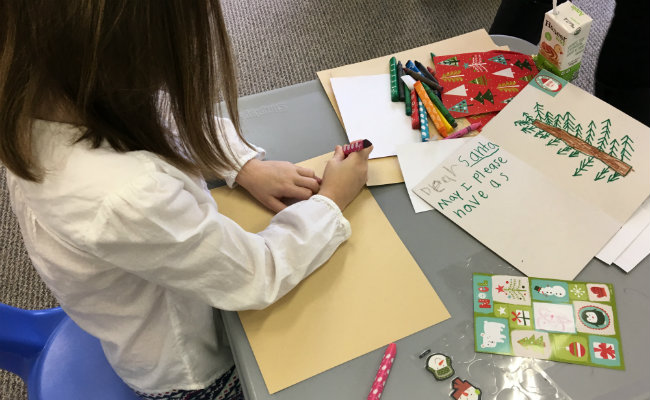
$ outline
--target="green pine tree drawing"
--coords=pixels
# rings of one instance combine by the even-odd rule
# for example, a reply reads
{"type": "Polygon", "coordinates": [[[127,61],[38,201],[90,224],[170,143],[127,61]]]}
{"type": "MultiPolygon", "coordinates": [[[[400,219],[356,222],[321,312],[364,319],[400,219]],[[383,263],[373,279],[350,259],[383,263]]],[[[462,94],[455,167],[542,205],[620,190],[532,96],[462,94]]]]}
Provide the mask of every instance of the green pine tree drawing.
{"type": "Polygon", "coordinates": [[[601,122],[602,126],[601,135],[597,142],[598,146],[597,146],[599,150],[604,151],[605,151],[606,147],[607,147],[610,136],[610,129],[611,123],[609,119],[606,120],[601,122]]]}
{"type": "Polygon", "coordinates": [[[479,91],[477,96],[473,98],[481,103],[481,104],[485,104],[484,102],[485,100],[490,101],[494,105],[494,101],[492,93],[490,89],[488,89],[485,93],[481,93],[481,91],[479,91]]]}
{"type": "Polygon", "coordinates": [[[609,118],[601,122],[601,129],[597,137],[596,130],[597,126],[593,120],[590,121],[585,132],[582,123],[578,122],[570,111],[556,114],[544,110],[543,104],[535,103],[532,115],[527,112],[522,113],[523,119],[514,121],[514,125],[520,127],[521,132],[543,140],[548,139],[544,146],[551,147],[556,147],[555,154],[575,158],[583,155],[572,175],[576,177],[581,176],[595,166],[597,160],[605,165],[594,173],[594,181],[600,181],[613,182],[625,176],[631,170],[631,166],[628,162],[634,150],[632,137],[626,135],[620,139],[612,137],[612,124],[609,118]],[[574,140],[571,136],[589,145],[589,147],[582,145],[574,140]],[[613,162],[612,157],[624,163],[613,162]]]}
{"type": "Polygon", "coordinates": [[[546,345],[543,339],[543,336],[535,337],[535,334],[528,337],[524,337],[517,341],[521,346],[541,354],[546,346],[546,345]]]}
{"type": "Polygon", "coordinates": [[[588,157],[580,161],[579,167],[575,170],[573,175],[574,177],[581,176],[582,176],[582,173],[587,171],[587,170],[593,166],[593,161],[594,157],[592,156],[588,156],[588,157]]]}
{"type": "Polygon", "coordinates": [[[594,179],[594,181],[598,181],[606,177],[608,170],[609,172],[609,167],[604,167],[601,171],[597,173],[594,179]]]}
{"type": "Polygon", "coordinates": [[[619,143],[617,139],[613,139],[610,143],[610,149],[608,154],[612,156],[613,157],[617,157],[617,155],[616,153],[618,150],[619,143]]]}
{"type": "Polygon", "coordinates": [[[462,100],[462,101],[458,103],[450,108],[450,111],[454,111],[464,113],[468,113],[468,105],[466,101],[467,100],[462,100]]]}
{"type": "Polygon", "coordinates": [[[504,56],[503,55],[499,55],[491,58],[489,58],[489,60],[500,64],[507,65],[507,62],[504,56]]]}
{"type": "Polygon", "coordinates": [[[459,61],[457,57],[455,56],[450,58],[449,58],[442,61],[438,63],[439,65],[458,66],[459,66],[459,61]]]}
{"type": "Polygon", "coordinates": [[[527,69],[531,71],[532,71],[532,69],[531,65],[528,60],[529,59],[525,59],[523,63],[519,60],[518,60],[513,64],[516,66],[520,69],[526,68],[527,69]]]}
{"type": "Polygon", "coordinates": [[[535,107],[534,105],[534,110],[536,114],[537,119],[539,120],[543,120],[544,114],[544,106],[541,104],[536,102],[535,107]]]}
{"type": "Polygon", "coordinates": [[[578,123],[575,128],[575,136],[580,139],[582,139],[582,129],[583,129],[581,124],[579,123],[578,123]]]}
{"type": "Polygon", "coordinates": [[[553,125],[554,119],[554,118],[553,114],[548,111],[547,111],[544,117],[544,122],[545,122],[549,125],[553,125]]]}
{"type": "Polygon", "coordinates": [[[595,138],[595,134],[594,130],[596,127],[592,119],[592,121],[589,123],[588,128],[586,135],[585,142],[591,145],[592,143],[593,145],[593,141],[595,138]]]}
{"type": "Polygon", "coordinates": [[[634,150],[632,143],[634,143],[632,139],[626,134],[622,139],[622,147],[620,155],[620,160],[623,161],[629,161],[632,153],[634,150]]]}
{"type": "Polygon", "coordinates": [[[576,127],[575,122],[575,118],[568,110],[564,115],[564,120],[563,129],[569,133],[574,132],[576,127]]]}

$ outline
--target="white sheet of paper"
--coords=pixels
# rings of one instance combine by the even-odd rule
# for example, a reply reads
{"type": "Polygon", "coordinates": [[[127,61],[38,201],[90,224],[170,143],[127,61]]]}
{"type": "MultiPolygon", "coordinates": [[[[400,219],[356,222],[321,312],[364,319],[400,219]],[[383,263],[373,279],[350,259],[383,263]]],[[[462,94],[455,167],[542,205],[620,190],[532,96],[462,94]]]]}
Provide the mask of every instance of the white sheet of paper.
{"type": "Polygon", "coordinates": [[[416,213],[427,211],[434,208],[413,193],[412,189],[417,184],[452,153],[465,143],[470,138],[460,138],[458,139],[440,140],[428,142],[412,143],[402,144],[397,147],[397,155],[407,191],[413,206],[416,213]]]}
{"type": "Polygon", "coordinates": [[[388,74],[331,78],[332,86],[349,141],[364,139],[370,140],[375,146],[369,158],[378,158],[396,155],[396,146],[405,143],[421,143],[420,131],[411,129],[410,117],[405,114],[405,106],[403,102],[392,102],[390,98],[390,78],[388,74]]]}
{"type": "MultiPolygon", "coordinates": [[[[599,253],[596,257],[610,266],[630,245],[650,223],[650,198],[648,198],[622,227],[599,253]]],[[[647,246],[650,250],[650,241],[648,241],[647,246]]]]}
{"type": "Polygon", "coordinates": [[[635,267],[646,257],[650,254],[650,225],[648,225],[614,262],[614,263],[626,272],[630,272],[635,267]]]}
{"type": "Polygon", "coordinates": [[[564,190],[527,163],[479,135],[470,139],[457,151],[444,161],[413,189],[416,194],[514,266],[528,276],[572,280],[620,226],[615,220],[578,196],[564,190]],[[472,154],[477,154],[480,147],[484,156],[474,164],[466,163],[460,160],[472,160],[472,154]],[[490,164],[495,165],[495,169],[490,169],[490,164]],[[493,172],[485,172],[485,167],[493,172]]]}

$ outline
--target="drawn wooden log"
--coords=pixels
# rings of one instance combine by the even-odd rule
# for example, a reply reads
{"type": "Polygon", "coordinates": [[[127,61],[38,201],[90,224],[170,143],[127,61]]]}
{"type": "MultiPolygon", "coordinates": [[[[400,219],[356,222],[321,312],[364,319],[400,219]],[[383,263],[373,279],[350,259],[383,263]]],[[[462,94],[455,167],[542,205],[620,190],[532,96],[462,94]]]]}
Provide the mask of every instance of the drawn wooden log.
{"type": "Polygon", "coordinates": [[[532,124],[538,128],[543,130],[563,141],[570,147],[584,154],[597,158],[613,170],[622,176],[626,176],[630,171],[632,167],[624,162],[606,153],[561,129],[547,124],[536,119],[532,124]]]}

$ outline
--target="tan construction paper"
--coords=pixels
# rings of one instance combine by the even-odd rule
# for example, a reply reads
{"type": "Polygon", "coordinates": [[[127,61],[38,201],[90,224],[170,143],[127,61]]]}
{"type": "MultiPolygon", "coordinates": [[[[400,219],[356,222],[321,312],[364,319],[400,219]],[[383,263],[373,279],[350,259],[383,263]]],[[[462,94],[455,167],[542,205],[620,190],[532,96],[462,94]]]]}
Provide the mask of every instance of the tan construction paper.
{"type": "MultiPolygon", "coordinates": [[[[336,366],[447,319],[451,316],[423,273],[395,232],[368,189],[364,189],[343,213],[351,223],[352,237],[339,247],[331,259],[275,304],[263,310],[239,312],[239,316],[269,392],[274,393],[336,366]]],[[[273,215],[261,206],[244,190],[223,187],[211,191],[221,213],[236,221],[247,231],[256,232],[264,230],[273,215]]],[[[324,155],[302,164],[320,172],[331,155],[324,155]]]]}
{"type": "MultiPolygon", "coordinates": [[[[431,61],[430,52],[439,55],[480,51],[487,51],[502,48],[496,46],[486,31],[481,29],[431,44],[357,63],[317,72],[319,79],[342,125],[341,115],[330,82],[330,78],[337,77],[368,75],[387,73],[390,58],[394,56],[399,60],[418,60],[426,64],[431,61]]],[[[404,182],[396,155],[379,159],[369,160],[369,175],[367,185],[372,186],[404,182]]]]}

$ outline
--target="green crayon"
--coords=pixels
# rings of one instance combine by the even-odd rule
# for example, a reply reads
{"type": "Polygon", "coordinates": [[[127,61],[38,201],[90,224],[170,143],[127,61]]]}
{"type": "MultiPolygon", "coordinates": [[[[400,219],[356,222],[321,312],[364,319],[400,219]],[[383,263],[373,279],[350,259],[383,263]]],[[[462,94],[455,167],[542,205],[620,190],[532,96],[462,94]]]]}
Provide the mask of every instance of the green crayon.
{"type": "Polygon", "coordinates": [[[435,95],[430,87],[424,83],[422,84],[427,94],[443,116],[449,123],[453,128],[457,127],[457,123],[445,107],[440,99],[435,95]]]}
{"type": "Polygon", "coordinates": [[[432,61],[434,61],[434,57],[436,57],[434,53],[432,52],[430,53],[432,61]]]}
{"type": "Polygon", "coordinates": [[[405,94],[408,93],[409,95],[409,99],[406,99],[405,97],[405,112],[407,116],[411,116],[412,112],[410,97],[410,90],[406,84],[404,82],[403,85],[405,94]]]}
{"type": "Polygon", "coordinates": [[[391,102],[395,102],[399,101],[399,92],[397,78],[397,62],[395,57],[390,58],[390,74],[391,96],[391,102]]]}

